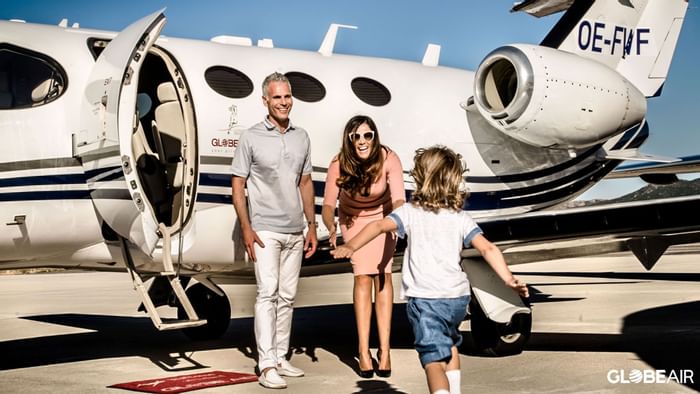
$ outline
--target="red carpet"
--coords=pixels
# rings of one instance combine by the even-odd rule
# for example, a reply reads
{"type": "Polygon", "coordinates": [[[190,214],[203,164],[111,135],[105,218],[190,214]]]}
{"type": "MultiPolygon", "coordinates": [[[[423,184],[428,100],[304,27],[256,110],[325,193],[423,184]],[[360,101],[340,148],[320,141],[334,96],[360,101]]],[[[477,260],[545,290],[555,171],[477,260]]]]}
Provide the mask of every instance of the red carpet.
{"type": "Polygon", "coordinates": [[[112,385],[107,387],[127,389],[125,390],[154,393],[180,393],[188,391],[220,386],[257,381],[257,376],[253,374],[231,372],[215,371],[156,379],[154,379],[123,383],[112,385]]]}

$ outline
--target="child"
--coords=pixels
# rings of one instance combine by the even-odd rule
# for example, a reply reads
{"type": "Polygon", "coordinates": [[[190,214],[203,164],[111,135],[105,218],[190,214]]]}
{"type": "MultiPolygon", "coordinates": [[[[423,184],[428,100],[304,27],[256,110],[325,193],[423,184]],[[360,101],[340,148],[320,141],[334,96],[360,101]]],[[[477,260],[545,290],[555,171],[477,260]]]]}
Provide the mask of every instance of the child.
{"type": "Polygon", "coordinates": [[[406,309],[415,337],[415,344],[421,363],[425,370],[430,393],[460,393],[460,364],[457,349],[462,340],[458,327],[464,317],[470,298],[469,282],[460,265],[460,251],[470,244],[477,249],[506,285],[524,297],[528,296],[527,285],[512,275],[499,249],[484,237],[481,230],[462,207],[467,194],[462,175],[464,171],[460,156],[442,145],[416,151],[412,174],[416,184],[411,203],[398,208],[385,218],[368,224],[358,235],[331,252],[335,258],[351,257],[354,252],[381,233],[394,232],[402,238],[408,235],[408,244],[403,261],[401,298],[408,298],[406,309]]]}

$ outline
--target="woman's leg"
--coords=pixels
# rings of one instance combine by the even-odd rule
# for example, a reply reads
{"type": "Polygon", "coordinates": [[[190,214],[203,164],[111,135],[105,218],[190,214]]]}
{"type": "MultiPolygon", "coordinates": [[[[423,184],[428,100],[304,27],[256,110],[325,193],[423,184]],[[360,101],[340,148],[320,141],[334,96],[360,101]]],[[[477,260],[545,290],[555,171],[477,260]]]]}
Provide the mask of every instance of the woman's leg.
{"type": "Polygon", "coordinates": [[[354,275],[353,299],[356,321],[358,337],[358,350],[359,366],[361,370],[372,370],[372,362],[369,353],[369,336],[371,317],[371,299],[372,277],[368,275],[354,275]]]}
{"type": "Polygon", "coordinates": [[[375,305],[379,343],[379,348],[381,351],[381,356],[378,362],[379,364],[378,369],[383,370],[391,370],[390,351],[390,337],[392,316],[393,304],[393,286],[391,273],[380,273],[374,277],[375,305]]]}

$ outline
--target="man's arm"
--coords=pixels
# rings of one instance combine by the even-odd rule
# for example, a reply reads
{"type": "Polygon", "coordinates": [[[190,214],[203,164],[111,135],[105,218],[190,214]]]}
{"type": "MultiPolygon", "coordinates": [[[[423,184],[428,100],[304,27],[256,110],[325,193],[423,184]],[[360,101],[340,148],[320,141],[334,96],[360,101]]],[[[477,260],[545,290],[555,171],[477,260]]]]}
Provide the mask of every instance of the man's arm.
{"type": "Polygon", "coordinates": [[[315,211],[314,190],[310,173],[306,175],[302,175],[300,181],[299,186],[305,218],[309,224],[304,247],[306,251],[305,257],[308,258],[312,256],[315,252],[318,244],[317,237],[317,224],[315,221],[315,211]]]}
{"type": "Polygon", "coordinates": [[[252,228],[249,217],[248,212],[245,195],[245,178],[234,176],[232,178],[232,201],[241,227],[244,245],[249,256],[255,263],[256,257],[254,247],[254,243],[258,243],[261,247],[265,247],[263,243],[252,228]]]}

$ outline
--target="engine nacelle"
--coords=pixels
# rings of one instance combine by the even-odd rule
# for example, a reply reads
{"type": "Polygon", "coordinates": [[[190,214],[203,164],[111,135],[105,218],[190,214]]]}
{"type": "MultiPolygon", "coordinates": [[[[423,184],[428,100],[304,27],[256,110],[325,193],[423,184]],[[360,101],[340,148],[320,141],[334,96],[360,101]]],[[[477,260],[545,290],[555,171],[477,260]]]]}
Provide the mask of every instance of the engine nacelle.
{"type": "Polygon", "coordinates": [[[522,44],[501,47],[493,51],[482,61],[475,75],[474,91],[474,101],[481,115],[497,129],[514,138],[532,145],[555,148],[579,148],[589,146],[605,140],[642,121],[646,114],[646,100],[643,94],[619,73],[598,62],[552,48],[522,44]]]}

